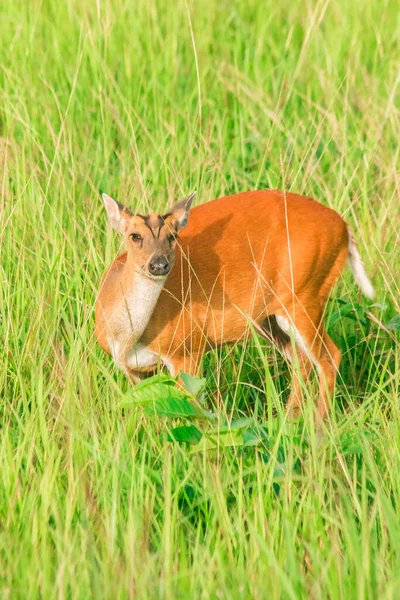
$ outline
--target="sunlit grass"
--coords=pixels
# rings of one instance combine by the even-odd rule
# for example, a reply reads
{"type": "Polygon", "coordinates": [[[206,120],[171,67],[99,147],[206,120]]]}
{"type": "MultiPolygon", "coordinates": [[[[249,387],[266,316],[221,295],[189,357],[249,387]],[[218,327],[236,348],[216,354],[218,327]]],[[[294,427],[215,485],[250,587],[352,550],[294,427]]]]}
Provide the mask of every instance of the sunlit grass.
{"type": "Polygon", "coordinates": [[[398,7],[394,1],[280,3],[207,1],[170,4],[151,1],[47,2],[3,2],[0,15],[0,170],[1,202],[0,326],[2,347],[0,366],[0,585],[2,598],[397,598],[400,581],[400,426],[399,399],[400,362],[398,334],[384,326],[399,312],[399,210],[398,7]],[[107,228],[98,190],[105,191],[134,208],[160,210],[195,188],[201,203],[224,194],[263,187],[291,189],[311,196],[338,210],[352,226],[377,293],[376,307],[361,297],[349,273],[340,280],[327,309],[328,330],[344,354],[334,409],[322,436],[315,432],[312,415],[312,386],[306,396],[304,418],[292,425],[285,420],[284,405],[290,384],[287,369],[280,356],[259,340],[216,351],[204,359],[209,408],[227,417],[254,416],[267,423],[271,444],[267,462],[256,450],[222,449],[201,456],[165,441],[166,420],[145,418],[141,411],[120,409],[127,382],[95,344],[93,307],[102,272],[119,250],[120,241],[107,228]],[[338,317],[343,301],[355,307],[346,317],[338,317]]]}

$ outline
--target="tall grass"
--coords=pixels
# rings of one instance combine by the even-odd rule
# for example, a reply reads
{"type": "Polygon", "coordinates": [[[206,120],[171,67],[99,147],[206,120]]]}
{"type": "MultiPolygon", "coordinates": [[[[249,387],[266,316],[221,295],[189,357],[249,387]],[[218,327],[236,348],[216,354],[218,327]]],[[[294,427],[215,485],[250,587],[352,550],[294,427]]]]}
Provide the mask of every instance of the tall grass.
{"type": "Polygon", "coordinates": [[[400,586],[400,424],[399,401],[400,354],[396,330],[384,327],[399,311],[399,119],[398,4],[392,0],[278,2],[193,0],[164,3],[151,0],[100,0],[96,2],[17,0],[1,4],[0,22],[1,313],[0,408],[0,586],[2,598],[398,598],[400,586]],[[259,341],[211,353],[203,360],[210,406],[224,415],[255,416],[268,422],[271,444],[268,461],[255,450],[226,449],[198,455],[164,440],[165,423],[119,407],[128,383],[95,344],[93,307],[102,272],[119,250],[119,242],[107,228],[98,192],[102,190],[140,210],[163,208],[194,188],[201,203],[224,194],[264,187],[285,188],[311,196],[336,209],[352,225],[378,294],[376,307],[362,299],[348,273],[341,280],[328,307],[329,331],[344,353],[335,406],[323,436],[315,436],[309,394],[304,418],[291,425],[283,416],[289,381],[285,364],[259,341]]]}

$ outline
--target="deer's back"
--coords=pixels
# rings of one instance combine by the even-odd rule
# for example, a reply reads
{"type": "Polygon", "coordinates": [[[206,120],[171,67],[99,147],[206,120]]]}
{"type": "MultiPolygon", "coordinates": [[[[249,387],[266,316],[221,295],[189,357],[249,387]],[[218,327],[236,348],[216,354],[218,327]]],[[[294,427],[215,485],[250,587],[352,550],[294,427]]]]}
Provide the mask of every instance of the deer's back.
{"type": "MultiPolygon", "coordinates": [[[[241,313],[251,314],[255,318],[269,306],[271,313],[291,298],[293,288],[296,295],[307,294],[311,297],[319,293],[334,270],[336,260],[341,250],[343,256],[334,280],[343,266],[347,250],[348,234],[344,221],[336,212],[306,197],[277,191],[257,191],[237,194],[206,203],[192,209],[188,225],[181,234],[174,267],[166,283],[144,336],[145,344],[169,338],[174,331],[175,336],[185,338],[190,330],[201,328],[215,341],[220,337],[228,341],[241,333],[245,320],[241,313]]],[[[329,280],[326,288],[329,293],[330,285],[329,280]]]]}

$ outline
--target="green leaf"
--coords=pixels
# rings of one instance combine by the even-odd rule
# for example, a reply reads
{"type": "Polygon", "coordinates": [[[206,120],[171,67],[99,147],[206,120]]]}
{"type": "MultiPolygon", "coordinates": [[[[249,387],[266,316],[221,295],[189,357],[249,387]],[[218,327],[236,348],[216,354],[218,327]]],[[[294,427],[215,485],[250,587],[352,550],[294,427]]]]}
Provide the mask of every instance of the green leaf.
{"type": "Polygon", "coordinates": [[[252,417],[248,417],[250,418],[245,418],[235,419],[231,421],[230,426],[231,429],[239,430],[255,424],[255,419],[252,417]]]}
{"type": "Polygon", "coordinates": [[[204,387],[206,383],[206,379],[193,376],[183,372],[184,371],[180,371],[180,376],[187,391],[195,398],[204,387]]]}
{"type": "Polygon", "coordinates": [[[234,419],[229,424],[219,425],[219,427],[209,430],[209,434],[218,434],[227,433],[233,430],[239,430],[244,429],[250,425],[255,425],[255,421],[254,418],[242,418],[238,419],[234,419]]]}
{"type": "Polygon", "coordinates": [[[190,450],[190,454],[199,453],[199,452],[222,449],[226,447],[239,446],[243,446],[243,440],[242,433],[237,430],[218,435],[204,435],[200,443],[199,443],[190,450]]]}
{"type": "Polygon", "coordinates": [[[341,301],[341,307],[337,310],[332,313],[329,319],[329,324],[332,328],[336,322],[343,318],[348,318],[355,321],[360,321],[364,326],[367,321],[365,317],[365,312],[364,308],[360,305],[356,303],[345,302],[341,301]]]}
{"type": "MultiPolygon", "coordinates": [[[[134,406],[145,406],[156,401],[161,398],[168,399],[183,399],[188,398],[188,394],[170,383],[169,381],[159,382],[154,382],[154,381],[146,385],[143,381],[126,394],[121,404],[125,407],[134,406]]],[[[176,383],[173,379],[172,383],[176,383]]]]}
{"type": "Polygon", "coordinates": [[[385,327],[390,330],[399,331],[400,331],[400,315],[397,315],[390,319],[388,323],[385,324],[385,327]]]}
{"type": "Polygon", "coordinates": [[[262,443],[266,446],[268,445],[268,436],[265,430],[261,427],[254,427],[246,430],[243,434],[243,442],[244,446],[255,446],[262,443]]]}
{"type": "Polygon", "coordinates": [[[361,445],[359,443],[355,443],[352,445],[345,446],[347,447],[343,449],[343,454],[346,455],[357,454],[361,454],[363,453],[363,449],[361,445]]]}
{"type": "Polygon", "coordinates": [[[382,310],[387,310],[388,306],[386,304],[382,303],[374,303],[370,305],[370,308],[375,307],[380,308],[382,310]]]}
{"type": "Polygon", "coordinates": [[[200,442],[203,436],[202,432],[199,429],[192,425],[188,426],[180,426],[173,429],[168,435],[168,440],[171,441],[184,442],[192,444],[196,444],[200,442]]]}
{"type": "Polygon", "coordinates": [[[174,418],[207,418],[211,419],[216,418],[213,414],[197,406],[183,397],[170,396],[166,398],[160,398],[151,403],[147,404],[144,412],[148,416],[160,416],[174,418]]]}
{"type": "Polygon", "coordinates": [[[161,383],[167,385],[172,385],[170,386],[176,385],[176,378],[171,377],[171,376],[164,373],[160,373],[153,376],[144,379],[134,386],[133,390],[135,391],[154,384],[157,383],[161,383]]]}

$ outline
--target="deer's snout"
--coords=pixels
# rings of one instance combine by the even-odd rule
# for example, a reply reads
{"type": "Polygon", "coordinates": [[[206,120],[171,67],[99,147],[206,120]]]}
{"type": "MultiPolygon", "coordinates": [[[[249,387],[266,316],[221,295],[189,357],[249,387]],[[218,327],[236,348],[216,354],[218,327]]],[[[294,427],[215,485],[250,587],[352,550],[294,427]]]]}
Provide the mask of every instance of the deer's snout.
{"type": "Polygon", "coordinates": [[[151,260],[148,266],[149,273],[154,276],[163,276],[167,275],[170,270],[170,265],[168,261],[165,257],[158,257],[151,260]]]}

